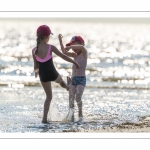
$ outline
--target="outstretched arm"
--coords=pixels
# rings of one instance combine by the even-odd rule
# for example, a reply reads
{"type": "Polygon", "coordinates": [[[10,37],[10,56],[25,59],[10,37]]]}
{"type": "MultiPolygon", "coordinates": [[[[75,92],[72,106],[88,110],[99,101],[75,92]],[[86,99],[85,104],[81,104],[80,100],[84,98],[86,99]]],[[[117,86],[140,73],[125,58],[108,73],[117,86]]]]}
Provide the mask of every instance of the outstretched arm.
{"type": "Polygon", "coordinates": [[[62,38],[63,38],[62,34],[59,34],[58,37],[61,49],[63,54],[65,54],[66,50],[65,51],[64,46],[62,42],[62,38]]]}
{"type": "Polygon", "coordinates": [[[34,50],[32,50],[32,55],[34,63],[34,64],[35,77],[39,76],[38,75],[38,64],[35,57],[34,52],[34,50]]]}
{"type": "Polygon", "coordinates": [[[87,57],[87,49],[82,45],[73,45],[65,47],[65,50],[68,51],[71,49],[81,50],[83,54],[87,57]]]}
{"type": "Polygon", "coordinates": [[[65,60],[74,64],[75,64],[77,69],[79,68],[79,64],[78,63],[67,56],[61,53],[56,47],[52,45],[52,52],[53,52],[60,57],[65,60]]]}
{"type": "Polygon", "coordinates": [[[75,53],[66,51],[63,44],[62,40],[63,36],[60,34],[59,33],[58,37],[61,49],[63,54],[64,54],[70,57],[75,57],[76,54],[75,53]]]}

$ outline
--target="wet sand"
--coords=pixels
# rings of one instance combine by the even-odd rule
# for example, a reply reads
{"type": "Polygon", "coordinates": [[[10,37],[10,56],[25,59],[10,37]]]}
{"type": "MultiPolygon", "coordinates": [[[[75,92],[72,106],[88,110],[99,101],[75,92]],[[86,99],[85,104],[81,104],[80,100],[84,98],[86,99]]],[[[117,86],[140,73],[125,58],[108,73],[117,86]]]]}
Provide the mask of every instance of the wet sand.
{"type": "Polygon", "coordinates": [[[138,122],[134,123],[128,122],[118,125],[111,127],[104,127],[98,130],[90,130],[86,132],[95,132],[93,133],[97,132],[95,133],[102,132],[113,133],[115,132],[120,133],[118,132],[131,133],[137,133],[150,132],[150,117],[141,117],[141,120],[138,122]]]}
{"type": "Polygon", "coordinates": [[[102,133],[100,132],[107,133],[149,133],[150,131],[150,116],[148,117],[141,117],[141,120],[135,123],[129,122],[125,122],[127,123],[120,124],[110,127],[111,126],[107,127],[103,127],[98,129],[96,128],[94,128],[86,130],[64,130],[61,132],[72,132],[72,133],[76,132],[80,133],[78,132],[91,133],[102,133]]]}

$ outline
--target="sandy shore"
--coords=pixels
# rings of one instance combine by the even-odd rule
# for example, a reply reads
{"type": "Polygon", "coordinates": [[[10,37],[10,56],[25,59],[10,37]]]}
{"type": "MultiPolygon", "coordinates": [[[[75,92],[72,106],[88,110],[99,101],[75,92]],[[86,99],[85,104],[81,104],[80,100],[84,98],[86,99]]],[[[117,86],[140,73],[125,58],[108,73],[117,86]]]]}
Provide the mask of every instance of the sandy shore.
{"type": "Polygon", "coordinates": [[[118,125],[111,127],[103,127],[102,129],[94,130],[90,130],[85,132],[93,132],[95,133],[98,132],[96,133],[101,132],[122,132],[127,133],[125,132],[132,133],[136,133],[140,132],[138,133],[145,132],[150,132],[150,116],[148,117],[142,117],[140,121],[135,123],[129,123],[129,122],[118,125]]]}

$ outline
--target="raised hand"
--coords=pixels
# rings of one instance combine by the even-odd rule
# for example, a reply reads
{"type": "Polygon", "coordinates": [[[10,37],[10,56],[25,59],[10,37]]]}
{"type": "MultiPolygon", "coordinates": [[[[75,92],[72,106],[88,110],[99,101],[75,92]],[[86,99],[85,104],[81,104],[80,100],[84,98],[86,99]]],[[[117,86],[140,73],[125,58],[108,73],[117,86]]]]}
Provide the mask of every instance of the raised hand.
{"type": "Polygon", "coordinates": [[[58,37],[59,41],[62,41],[63,36],[61,35],[63,34],[59,34],[58,37]]]}

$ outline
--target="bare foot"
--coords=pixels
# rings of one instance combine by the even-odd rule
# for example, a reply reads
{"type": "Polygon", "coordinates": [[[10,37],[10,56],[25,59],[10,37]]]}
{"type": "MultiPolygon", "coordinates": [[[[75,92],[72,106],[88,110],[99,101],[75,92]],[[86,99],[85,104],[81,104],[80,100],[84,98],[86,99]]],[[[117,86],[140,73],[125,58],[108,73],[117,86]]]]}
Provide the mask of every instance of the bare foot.
{"type": "Polygon", "coordinates": [[[70,77],[68,75],[67,78],[67,84],[68,86],[67,90],[68,92],[72,81],[70,77]]]}
{"type": "Polygon", "coordinates": [[[83,119],[84,118],[80,117],[79,116],[78,121],[75,122],[79,125],[81,125],[83,123],[83,119]]]}
{"type": "Polygon", "coordinates": [[[73,123],[74,121],[74,115],[73,113],[71,120],[73,123]]]}
{"type": "Polygon", "coordinates": [[[47,119],[44,119],[43,118],[42,123],[48,123],[47,119]]]}
{"type": "Polygon", "coordinates": [[[78,121],[81,122],[83,121],[83,117],[78,117],[78,121]]]}

